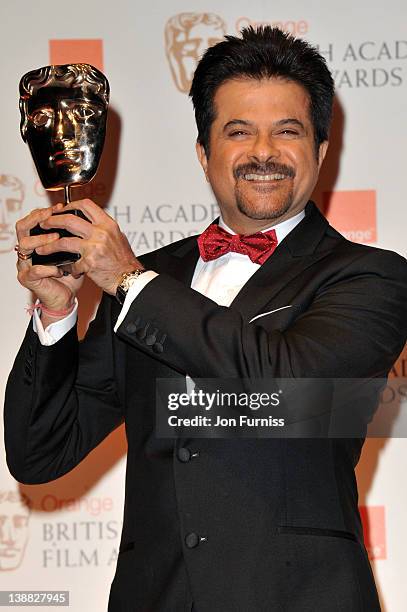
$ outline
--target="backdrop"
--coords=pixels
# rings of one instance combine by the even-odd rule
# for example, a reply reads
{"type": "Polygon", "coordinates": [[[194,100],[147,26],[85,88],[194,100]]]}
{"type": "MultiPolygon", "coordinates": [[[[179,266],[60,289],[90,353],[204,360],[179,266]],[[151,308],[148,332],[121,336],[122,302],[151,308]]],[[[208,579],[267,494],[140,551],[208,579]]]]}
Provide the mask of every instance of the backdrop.
{"type": "MultiPolygon", "coordinates": [[[[103,70],[111,81],[111,96],[107,141],[99,174],[82,192],[106,208],[118,220],[138,255],[203,229],[218,211],[194,154],[196,131],[188,90],[195,63],[204,49],[227,33],[236,33],[246,24],[273,23],[318,45],[333,73],[338,90],[330,150],[315,197],[335,227],[350,239],[406,253],[407,208],[405,204],[406,155],[407,7],[405,0],[324,2],[291,0],[281,3],[235,0],[200,1],[162,0],[146,3],[117,0],[113,3],[71,0],[64,4],[43,0],[24,4],[3,0],[2,33],[0,39],[2,66],[0,186],[0,258],[3,289],[1,303],[0,385],[3,392],[6,379],[29,319],[24,308],[31,299],[15,280],[14,222],[32,208],[48,205],[49,199],[39,183],[28,149],[19,136],[18,81],[24,72],[50,63],[89,62],[103,70]]],[[[8,473],[1,449],[0,467],[0,589],[69,590],[72,612],[105,610],[116,560],[122,517],[125,458],[124,431],[118,430],[76,469],[56,482],[41,486],[19,486],[8,473]]],[[[368,440],[358,470],[360,501],[367,543],[384,610],[402,612],[407,607],[407,583],[405,579],[407,488],[404,483],[407,443],[392,425],[403,417],[407,387],[407,354],[394,366],[392,386],[383,402],[394,418],[383,430],[384,437],[368,440]]],[[[80,328],[83,333],[100,295],[88,282],[80,295],[80,328]]]]}

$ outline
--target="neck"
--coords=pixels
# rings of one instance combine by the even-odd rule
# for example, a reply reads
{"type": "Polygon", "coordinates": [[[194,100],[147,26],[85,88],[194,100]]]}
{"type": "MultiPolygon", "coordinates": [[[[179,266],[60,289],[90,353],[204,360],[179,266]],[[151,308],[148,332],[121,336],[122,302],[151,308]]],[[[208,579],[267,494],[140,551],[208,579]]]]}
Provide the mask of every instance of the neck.
{"type": "Polygon", "coordinates": [[[287,220],[299,214],[304,208],[304,206],[302,209],[288,212],[276,218],[258,219],[252,219],[243,215],[237,219],[235,215],[231,216],[221,211],[224,223],[234,232],[237,234],[246,235],[250,235],[274,227],[287,220]]]}

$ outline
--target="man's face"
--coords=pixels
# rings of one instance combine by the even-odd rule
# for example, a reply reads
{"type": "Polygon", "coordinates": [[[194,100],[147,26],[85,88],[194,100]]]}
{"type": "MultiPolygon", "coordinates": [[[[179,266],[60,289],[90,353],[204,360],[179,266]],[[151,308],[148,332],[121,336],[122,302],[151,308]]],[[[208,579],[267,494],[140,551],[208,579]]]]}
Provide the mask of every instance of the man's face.
{"type": "Polygon", "coordinates": [[[0,571],[4,571],[13,570],[19,567],[22,561],[28,537],[29,509],[18,500],[5,500],[0,502],[0,571]]]}
{"type": "Polygon", "coordinates": [[[20,181],[14,177],[6,175],[0,175],[0,253],[12,250],[15,244],[15,223],[21,216],[21,211],[23,200],[23,191],[20,181]]]}
{"type": "Polygon", "coordinates": [[[226,82],[219,87],[214,98],[216,117],[210,130],[210,154],[208,159],[202,146],[198,144],[197,151],[199,159],[218,202],[224,219],[228,226],[238,233],[253,233],[294,216],[304,208],[314,188],[328,144],[323,142],[315,154],[314,132],[309,113],[309,98],[306,90],[296,83],[276,78],[257,80],[243,78],[226,82]]]}
{"type": "Polygon", "coordinates": [[[86,183],[93,178],[98,166],[104,143],[107,107],[99,97],[78,87],[45,86],[28,99],[28,119],[26,138],[39,175],[45,189],[54,189],[69,185],[86,183]]]}
{"type": "Polygon", "coordinates": [[[178,88],[182,91],[187,93],[189,91],[196,66],[200,58],[206,49],[221,41],[224,33],[222,28],[201,23],[192,27],[189,31],[181,32],[178,35],[169,51],[169,58],[174,71],[178,88]]]}

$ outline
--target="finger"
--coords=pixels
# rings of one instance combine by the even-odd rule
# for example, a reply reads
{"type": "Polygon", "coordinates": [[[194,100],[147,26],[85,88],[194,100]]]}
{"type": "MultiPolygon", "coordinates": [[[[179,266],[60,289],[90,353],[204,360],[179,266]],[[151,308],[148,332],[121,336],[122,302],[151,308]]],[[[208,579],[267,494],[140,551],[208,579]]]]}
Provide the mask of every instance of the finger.
{"type": "Polygon", "coordinates": [[[84,238],[90,238],[92,231],[92,224],[72,214],[59,214],[57,215],[53,215],[45,220],[40,224],[42,228],[47,229],[59,229],[57,228],[65,229],[78,236],[84,238]]]}
{"type": "Polygon", "coordinates": [[[74,268],[73,269],[74,263],[69,263],[71,264],[65,264],[58,266],[59,270],[61,270],[63,274],[63,276],[71,276],[76,279],[81,278],[79,277],[83,276],[84,272],[76,272],[74,268]]]}
{"type": "Polygon", "coordinates": [[[62,276],[62,272],[57,266],[43,265],[35,265],[37,266],[32,266],[24,270],[19,272],[19,281],[22,277],[26,281],[31,282],[40,280],[46,278],[59,278],[62,276]]]}
{"type": "Polygon", "coordinates": [[[16,264],[16,268],[17,266],[18,273],[20,273],[32,267],[32,262],[31,258],[29,258],[26,260],[22,260],[19,258],[18,257],[16,264]]]}
{"type": "Polygon", "coordinates": [[[30,230],[37,225],[52,215],[53,207],[47,207],[49,208],[36,209],[32,211],[27,215],[21,219],[17,221],[16,226],[16,231],[18,242],[24,236],[29,235],[30,230]]]}
{"type": "Polygon", "coordinates": [[[86,198],[86,199],[74,201],[67,205],[66,208],[71,209],[78,209],[82,211],[91,223],[98,224],[102,224],[113,220],[108,214],[90,199],[86,198]]]}
{"type": "Polygon", "coordinates": [[[69,273],[72,277],[73,279],[77,280],[81,278],[85,273],[86,272],[76,272],[71,268],[70,272],[69,273]]]}
{"type": "Polygon", "coordinates": [[[51,234],[45,234],[34,236],[25,236],[20,239],[19,244],[19,248],[20,252],[27,253],[34,251],[37,248],[48,243],[50,243],[60,238],[59,233],[53,233],[51,234]]]}
{"type": "Polygon", "coordinates": [[[51,243],[37,247],[36,252],[40,255],[48,255],[59,251],[77,253],[81,254],[86,246],[87,242],[81,238],[75,237],[64,237],[54,241],[51,243]]]}
{"type": "Polygon", "coordinates": [[[71,265],[71,275],[76,279],[89,272],[90,267],[88,263],[87,263],[85,259],[81,258],[80,260],[72,264],[71,265]]]}
{"type": "Polygon", "coordinates": [[[36,280],[46,278],[59,278],[62,276],[62,272],[57,266],[45,265],[37,265],[31,267],[27,272],[27,278],[31,280],[36,280]]]}

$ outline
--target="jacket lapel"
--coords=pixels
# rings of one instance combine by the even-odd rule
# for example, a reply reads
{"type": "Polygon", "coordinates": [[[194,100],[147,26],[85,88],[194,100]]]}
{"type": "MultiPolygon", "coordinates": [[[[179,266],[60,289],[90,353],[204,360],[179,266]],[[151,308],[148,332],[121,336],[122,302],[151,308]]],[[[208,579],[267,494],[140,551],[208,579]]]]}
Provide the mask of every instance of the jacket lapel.
{"type": "MultiPolygon", "coordinates": [[[[327,230],[331,229],[328,222],[313,203],[309,201],[305,210],[306,216],[290,233],[272,255],[256,272],[242,288],[230,306],[240,311],[246,321],[252,319],[262,308],[267,303],[270,307],[274,303],[278,304],[278,294],[299,276],[308,267],[329,254],[330,249],[321,248],[321,242],[327,230]]],[[[190,286],[199,256],[199,250],[197,244],[197,237],[192,237],[177,245],[173,249],[170,247],[160,252],[156,268],[157,272],[167,273],[184,284],[190,286]]],[[[341,236],[333,230],[336,237],[341,236]]]]}
{"type": "Polygon", "coordinates": [[[329,226],[327,221],[311,201],[305,209],[306,216],[290,233],[272,255],[257,271],[243,287],[230,306],[240,311],[246,321],[252,319],[267,303],[269,308],[274,304],[279,305],[278,294],[303,273],[305,269],[329,254],[330,249],[318,248],[329,226]]]}

